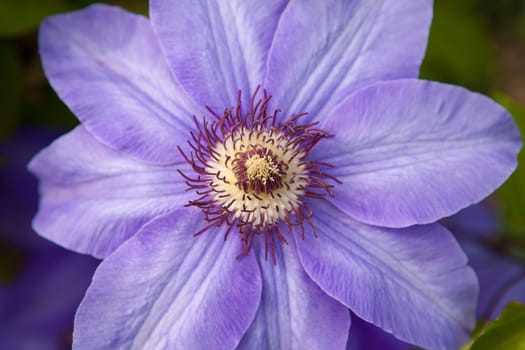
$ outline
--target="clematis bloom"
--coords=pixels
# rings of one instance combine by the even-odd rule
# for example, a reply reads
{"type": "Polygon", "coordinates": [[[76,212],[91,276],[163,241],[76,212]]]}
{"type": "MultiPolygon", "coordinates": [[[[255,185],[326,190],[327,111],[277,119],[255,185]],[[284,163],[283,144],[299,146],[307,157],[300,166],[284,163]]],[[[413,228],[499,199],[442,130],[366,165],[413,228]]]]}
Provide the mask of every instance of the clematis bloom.
{"type": "Polygon", "coordinates": [[[149,19],[104,4],[47,19],[40,29],[40,50],[45,73],[59,96],[79,118],[81,125],[35,156],[29,167],[41,180],[41,204],[33,226],[42,235],[70,249],[104,258],[76,315],[73,343],[76,348],[336,349],[346,347],[351,312],[403,340],[423,347],[451,349],[461,346],[475,322],[477,281],[456,241],[446,229],[433,222],[485,197],[501,184],[515,168],[521,140],[509,113],[488,98],[461,88],[417,79],[420,64],[425,51],[432,12],[432,1],[234,1],[151,0],[149,19]]]}

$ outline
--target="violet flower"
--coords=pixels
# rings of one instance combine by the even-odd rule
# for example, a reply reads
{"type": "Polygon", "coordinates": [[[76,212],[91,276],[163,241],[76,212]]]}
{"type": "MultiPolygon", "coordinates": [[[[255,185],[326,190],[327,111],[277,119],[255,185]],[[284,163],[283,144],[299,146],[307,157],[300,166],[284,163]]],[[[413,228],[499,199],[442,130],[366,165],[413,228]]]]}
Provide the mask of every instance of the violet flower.
{"type": "Polygon", "coordinates": [[[354,315],[352,315],[352,323],[346,350],[405,350],[416,349],[412,345],[397,339],[392,335],[373,325],[362,320],[354,315]]]}
{"type": "Polygon", "coordinates": [[[74,253],[57,246],[35,235],[29,223],[37,207],[37,180],[26,171],[26,164],[37,151],[58,135],[46,130],[22,130],[6,143],[0,144],[0,155],[4,161],[4,166],[0,168],[0,234],[0,244],[16,252],[20,259],[19,266],[7,266],[16,272],[9,282],[0,283],[0,349],[17,350],[53,350],[70,348],[72,335],[74,314],[88,286],[98,261],[90,257],[74,253]]]}
{"type": "Polygon", "coordinates": [[[0,348],[12,350],[53,350],[70,348],[75,312],[90,282],[97,263],[95,259],[68,251],[56,245],[44,251],[27,255],[23,267],[12,284],[5,286],[0,286],[0,338],[0,348]]]}
{"type": "Polygon", "coordinates": [[[41,205],[33,226],[42,235],[70,249],[104,258],[78,311],[73,340],[76,348],[317,349],[346,347],[351,309],[355,315],[410,343],[429,348],[457,349],[467,338],[475,320],[477,281],[457,243],[444,227],[431,223],[487,196],[512,173],[522,141],[508,112],[488,98],[455,86],[416,80],[426,45],[432,10],[432,1],[232,1],[150,1],[150,19],[102,4],[45,20],[40,31],[40,48],[44,69],[55,91],[83,123],[36,156],[29,167],[41,180],[41,205]]]}
{"type": "Polygon", "coordinates": [[[512,250],[513,241],[501,234],[502,228],[495,209],[488,203],[482,203],[465,209],[453,216],[443,221],[444,225],[454,233],[469,259],[469,263],[473,268],[478,276],[480,287],[478,307],[478,316],[486,321],[495,319],[500,315],[506,305],[511,302],[518,302],[525,303],[525,264],[514,256],[512,250]]]}

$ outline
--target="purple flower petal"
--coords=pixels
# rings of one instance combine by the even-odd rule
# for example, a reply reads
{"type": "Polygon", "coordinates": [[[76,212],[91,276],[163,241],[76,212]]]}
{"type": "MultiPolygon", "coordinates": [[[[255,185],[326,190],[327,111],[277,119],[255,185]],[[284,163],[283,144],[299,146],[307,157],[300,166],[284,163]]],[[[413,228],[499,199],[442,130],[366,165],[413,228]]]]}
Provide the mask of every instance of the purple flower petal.
{"type": "Polygon", "coordinates": [[[147,18],[126,12],[120,8],[103,5],[94,5],[80,11],[51,17],[44,21],[40,29],[39,44],[44,70],[51,84],[61,98],[96,138],[120,150],[153,163],[171,163],[179,158],[176,146],[186,139],[185,126],[192,125],[191,116],[199,111],[189,101],[172,77],[166,61],[147,18]]]}
{"type": "Polygon", "coordinates": [[[476,272],[479,279],[480,289],[478,311],[478,315],[486,319],[493,319],[500,315],[505,305],[512,301],[517,301],[525,304],[525,267],[521,264],[503,255],[495,252],[478,242],[462,239],[458,237],[459,242],[467,255],[469,259],[469,263],[476,272]]]}
{"type": "Polygon", "coordinates": [[[309,0],[290,3],[283,13],[269,54],[267,75],[264,85],[273,96],[277,106],[290,114],[308,111],[310,117],[322,119],[331,107],[339,102],[358,88],[377,81],[401,78],[416,78],[425,52],[432,13],[432,1],[428,0],[419,1],[405,0],[390,1],[344,0],[309,0]]]}
{"type": "Polygon", "coordinates": [[[501,313],[505,305],[512,301],[525,302],[525,264],[511,257],[505,246],[511,246],[511,242],[505,242],[504,236],[498,238],[499,224],[495,209],[486,201],[467,208],[453,216],[443,220],[443,224],[454,233],[469,259],[469,263],[478,275],[480,287],[480,291],[478,307],[478,316],[487,319],[494,319],[501,313]]]}
{"type": "Polygon", "coordinates": [[[260,246],[255,249],[263,279],[263,289],[261,303],[254,321],[237,349],[344,349],[347,340],[350,323],[350,316],[347,308],[323,292],[310,278],[305,272],[298,258],[294,241],[290,238],[288,246],[276,245],[276,265],[274,265],[271,256],[265,259],[265,248],[260,246]]]}
{"type": "Polygon", "coordinates": [[[26,170],[27,164],[37,152],[60,135],[56,132],[45,129],[30,129],[22,128],[6,142],[0,141],[0,158],[3,162],[0,166],[0,216],[0,240],[22,249],[30,254],[57,248],[52,243],[35,235],[31,225],[31,219],[37,209],[38,200],[37,185],[37,179],[26,170]]]}
{"type": "Polygon", "coordinates": [[[174,73],[185,88],[201,105],[211,107],[221,114],[224,108],[237,104],[237,91],[242,90],[245,102],[257,86],[263,82],[266,58],[280,14],[286,5],[287,0],[257,1],[253,0],[214,1],[204,0],[200,1],[188,0],[177,1],[165,0],[150,0],[151,19],[174,73]]]}
{"type": "Polygon", "coordinates": [[[462,239],[475,241],[479,243],[483,240],[493,238],[500,229],[501,222],[497,216],[496,208],[488,201],[484,201],[468,207],[450,217],[444,218],[441,222],[443,225],[453,232],[460,241],[462,239]]]}
{"type": "MultiPolygon", "coordinates": [[[[70,340],[75,312],[88,286],[98,261],[89,257],[73,253],[53,245],[52,249],[46,249],[38,253],[33,251],[24,267],[14,283],[4,290],[0,283],[0,291],[6,291],[3,297],[7,307],[0,310],[0,349],[34,349],[51,350],[65,348],[70,340]]],[[[33,235],[34,240],[43,240],[37,236],[33,235]]]]}
{"type": "Polygon", "coordinates": [[[462,345],[474,325],[478,284],[474,273],[467,265],[467,259],[449,232],[437,224],[397,229],[392,229],[370,226],[355,221],[327,202],[312,201],[310,204],[315,214],[314,218],[318,233],[316,240],[310,232],[303,241],[297,238],[300,258],[307,272],[324,291],[350,308],[355,314],[403,340],[424,347],[444,349],[456,349],[462,345]]]}
{"type": "Polygon", "coordinates": [[[187,209],[166,215],[151,222],[143,227],[140,232],[102,262],[96,272],[92,283],[77,313],[73,343],[77,349],[122,348],[157,349],[191,349],[198,343],[201,349],[232,349],[238,344],[255,316],[261,293],[261,280],[255,257],[251,255],[236,259],[242,248],[240,240],[232,237],[224,242],[225,228],[212,230],[198,237],[193,237],[192,232],[199,229],[200,212],[187,209]]]}
{"type": "Polygon", "coordinates": [[[403,227],[415,224],[429,223],[456,212],[464,207],[480,200],[492,192],[509,176],[516,166],[516,156],[521,146],[521,139],[511,116],[501,107],[486,97],[455,86],[415,80],[401,80],[378,84],[361,90],[350,97],[341,104],[320,124],[336,136],[320,144],[311,152],[337,167],[331,173],[344,183],[336,188],[335,199],[336,205],[358,220],[369,224],[392,227],[403,227]],[[337,132],[343,124],[350,125],[342,132],[337,132]]]}
{"type": "Polygon", "coordinates": [[[67,248],[99,257],[105,257],[136,232],[145,223],[156,216],[180,207],[187,201],[184,180],[176,169],[185,169],[186,164],[174,164],[170,166],[154,166],[137,161],[96,141],[81,125],[68,134],[60,138],[36,156],[29,165],[30,170],[40,178],[41,201],[39,210],[34,220],[34,228],[41,235],[67,248]]]}
{"type": "Polygon", "coordinates": [[[352,314],[352,325],[350,331],[347,348],[347,350],[406,350],[413,349],[413,346],[397,339],[392,335],[373,325],[360,319],[360,318],[352,314]]]}

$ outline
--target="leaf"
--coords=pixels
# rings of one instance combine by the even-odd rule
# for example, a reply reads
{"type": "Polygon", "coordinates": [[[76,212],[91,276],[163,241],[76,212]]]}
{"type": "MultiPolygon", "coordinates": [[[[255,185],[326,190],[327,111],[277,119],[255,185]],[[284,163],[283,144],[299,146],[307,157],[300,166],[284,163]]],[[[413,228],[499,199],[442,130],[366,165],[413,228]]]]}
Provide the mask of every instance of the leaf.
{"type": "Polygon", "coordinates": [[[525,305],[518,303],[509,303],[506,307],[498,319],[488,324],[485,331],[475,340],[469,350],[493,350],[497,349],[502,350],[525,350],[525,305]]]}

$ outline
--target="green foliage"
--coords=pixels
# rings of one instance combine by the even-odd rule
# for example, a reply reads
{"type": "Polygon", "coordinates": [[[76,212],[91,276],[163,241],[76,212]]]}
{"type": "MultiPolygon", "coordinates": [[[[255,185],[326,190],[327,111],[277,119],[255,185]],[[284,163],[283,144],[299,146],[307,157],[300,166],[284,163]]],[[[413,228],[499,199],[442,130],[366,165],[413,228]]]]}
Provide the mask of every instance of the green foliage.
{"type": "Polygon", "coordinates": [[[485,329],[478,338],[462,349],[465,350],[525,350],[525,305],[518,303],[509,303],[506,307],[498,319],[488,324],[485,329]]]}
{"type": "MultiPolygon", "coordinates": [[[[525,217],[524,213],[525,207],[525,152],[522,151],[518,157],[518,168],[502,187],[498,190],[497,194],[500,200],[500,208],[504,226],[507,233],[517,238],[525,238],[525,217]]],[[[513,115],[522,135],[525,135],[525,108],[515,102],[509,97],[501,93],[497,93],[494,97],[500,103],[507,108],[509,112],[513,115]]]]}
{"type": "Polygon", "coordinates": [[[26,34],[37,29],[42,19],[48,16],[84,7],[95,2],[104,2],[121,6],[131,11],[144,14],[147,14],[147,0],[115,0],[111,1],[79,0],[2,0],[0,3],[0,36],[8,37],[19,36],[26,34]]]}
{"type": "Polygon", "coordinates": [[[113,1],[109,1],[109,2],[122,7],[130,11],[147,16],[148,12],[148,1],[146,0],[128,0],[124,1],[114,0],[113,1]]]}
{"type": "Polygon", "coordinates": [[[12,46],[8,44],[4,44],[0,42],[0,77],[2,77],[2,81],[0,85],[0,108],[2,109],[0,121],[0,140],[5,138],[10,135],[17,125],[19,118],[19,114],[21,99],[20,66],[16,52],[12,46]]]}
{"type": "Polygon", "coordinates": [[[21,267],[23,261],[21,253],[16,249],[12,247],[6,242],[0,241],[0,289],[4,283],[6,284],[14,280],[17,273],[21,267]]]}
{"type": "MultiPolygon", "coordinates": [[[[77,120],[49,86],[43,74],[37,50],[37,30],[41,20],[47,16],[82,8],[91,4],[96,0],[34,0],[4,1],[0,0],[0,76],[2,80],[0,87],[0,141],[7,140],[15,133],[16,129],[31,126],[48,127],[65,131],[72,128],[78,124],[77,120]]],[[[121,6],[131,11],[147,14],[147,0],[113,0],[111,1],[98,1],[121,6]]]]}
{"type": "Polygon", "coordinates": [[[10,36],[21,35],[37,28],[43,18],[49,15],[70,10],[72,7],[67,0],[10,0],[6,1],[0,1],[0,36],[10,36]]]}
{"type": "Polygon", "coordinates": [[[495,69],[495,54],[494,49],[481,17],[472,15],[472,1],[465,0],[457,1],[444,0],[435,2],[434,17],[431,29],[428,50],[421,69],[421,78],[440,81],[464,86],[472,90],[487,92],[493,83],[495,69]]]}
{"type": "Polygon", "coordinates": [[[525,2],[522,0],[500,0],[496,1],[492,0],[474,0],[472,8],[476,13],[483,18],[487,26],[490,26],[491,30],[502,33],[515,30],[515,25],[519,23],[523,14],[525,11],[525,2]]]}

